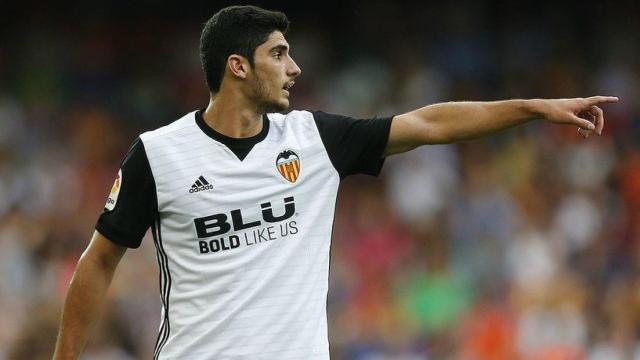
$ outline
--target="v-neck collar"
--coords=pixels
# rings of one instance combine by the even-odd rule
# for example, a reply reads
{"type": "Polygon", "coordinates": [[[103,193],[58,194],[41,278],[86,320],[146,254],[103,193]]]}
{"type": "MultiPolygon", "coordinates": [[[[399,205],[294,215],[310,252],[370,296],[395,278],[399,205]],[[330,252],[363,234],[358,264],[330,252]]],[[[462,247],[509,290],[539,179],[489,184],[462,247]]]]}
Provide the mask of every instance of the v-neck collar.
{"type": "Polygon", "coordinates": [[[198,126],[206,135],[229,148],[236,156],[241,161],[243,161],[255,145],[265,139],[269,131],[269,121],[267,114],[263,114],[263,126],[261,132],[254,136],[245,138],[236,138],[227,136],[218,132],[205,123],[203,116],[204,109],[200,109],[195,114],[195,121],[198,126]]]}

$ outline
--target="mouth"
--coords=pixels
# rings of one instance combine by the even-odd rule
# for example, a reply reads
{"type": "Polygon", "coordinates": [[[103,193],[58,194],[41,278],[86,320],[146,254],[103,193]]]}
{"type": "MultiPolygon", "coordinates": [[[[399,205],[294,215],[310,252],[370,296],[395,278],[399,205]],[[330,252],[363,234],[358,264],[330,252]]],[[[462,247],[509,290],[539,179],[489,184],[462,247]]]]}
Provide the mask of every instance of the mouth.
{"type": "Polygon", "coordinates": [[[295,82],[294,81],[290,81],[288,82],[283,86],[283,90],[284,90],[288,93],[290,89],[294,86],[295,82]]]}

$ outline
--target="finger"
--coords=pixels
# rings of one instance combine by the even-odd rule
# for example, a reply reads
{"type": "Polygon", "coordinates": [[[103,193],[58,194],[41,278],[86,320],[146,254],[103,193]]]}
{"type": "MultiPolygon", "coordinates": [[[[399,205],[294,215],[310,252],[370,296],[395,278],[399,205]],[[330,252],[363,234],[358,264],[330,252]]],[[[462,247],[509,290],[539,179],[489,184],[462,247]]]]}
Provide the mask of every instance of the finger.
{"type": "Polygon", "coordinates": [[[589,106],[590,105],[595,105],[607,103],[614,103],[618,101],[619,99],[618,97],[610,96],[593,96],[585,99],[589,106]]]}
{"type": "Polygon", "coordinates": [[[585,130],[581,128],[578,128],[578,132],[582,137],[586,139],[586,137],[587,139],[590,133],[590,131],[585,130]]]}
{"type": "Polygon", "coordinates": [[[597,106],[596,107],[595,105],[591,107],[590,112],[595,118],[594,125],[595,123],[595,132],[599,135],[601,135],[604,125],[604,117],[603,110],[597,106]]]}
{"type": "Polygon", "coordinates": [[[595,129],[595,125],[589,121],[585,119],[583,119],[575,115],[572,115],[571,119],[573,124],[585,130],[593,130],[595,129]]]}

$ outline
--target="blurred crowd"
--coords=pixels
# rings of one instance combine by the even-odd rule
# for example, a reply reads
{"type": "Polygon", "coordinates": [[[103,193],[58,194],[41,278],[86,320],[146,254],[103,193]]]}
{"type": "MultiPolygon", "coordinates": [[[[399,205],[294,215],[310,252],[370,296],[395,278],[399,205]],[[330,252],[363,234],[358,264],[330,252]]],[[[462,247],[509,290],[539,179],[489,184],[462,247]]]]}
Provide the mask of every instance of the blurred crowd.
{"type": "MultiPolygon", "coordinates": [[[[293,109],[316,109],[358,117],[387,116],[441,101],[601,95],[619,95],[621,103],[605,107],[606,126],[602,136],[583,139],[574,128],[534,122],[485,139],[454,145],[427,146],[389,158],[379,179],[357,176],[343,182],[339,196],[333,237],[328,309],[332,358],[367,360],[398,359],[640,359],[640,101],[640,5],[632,1],[595,5],[547,4],[514,5],[501,2],[447,2],[412,4],[344,1],[338,6],[262,1],[262,6],[284,10],[293,22],[289,38],[293,56],[304,71],[292,92],[293,109]]],[[[0,332],[0,359],[46,359],[52,354],[62,303],[76,262],[88,242],[124,153],[138,133],[167,124],[185,113],[206,106],[208,97],[197,52],[201,24],[226,3],[185,5],[175,2],[163,5],[94,1],[73,8],[28,1],[10,6],[0,25],[0,332]]],[[[101,322],[82,359],[150,359],[160,320],[158,272],[152,240],[146,238],[140,249],[128,251],[118,268],[101,322]]]]}

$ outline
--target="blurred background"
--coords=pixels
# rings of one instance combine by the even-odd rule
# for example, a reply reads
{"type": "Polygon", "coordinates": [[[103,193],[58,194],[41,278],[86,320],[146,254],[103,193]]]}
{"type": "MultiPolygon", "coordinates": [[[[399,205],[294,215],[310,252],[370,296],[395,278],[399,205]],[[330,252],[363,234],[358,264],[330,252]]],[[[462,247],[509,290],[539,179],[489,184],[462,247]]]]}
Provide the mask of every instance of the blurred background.
{"type": "MultiPolygon", "coordinates": [[[[640,359],[640,6],[636,1],[577,3],[482,1],[400,3],[344,0],[339,3],[255,1],[258,5],[286,12],[293,23],[288,37],[294,58],[304,71],[292,93],[292,109],[316,109],[359,117],[386,116],[440,101],[603,95],[620,96],[620,104],[605,106],[606,126],[602,136],[583,140],[574,128],[535,122],[486,139],[454,145],[429,146],[387,159],[381,179],[361,176],[347,179],[341,187],[335,222],[328,303],[332,359],[640,359]]],[[[207,104],[208,96],[198,58],[200,25],[228,2],[138,1],[39,2],[3,1],[0,19],[0,325],[0,359],[46,359],[52,354],[63,298],[77,260],[87,244],[125,151],[139,133],[162,126],[207,104]]],[[[140,249],[127,252],[116,274],[102,323],[85,350],[83,359],[150,359],[161,316],[157,265],[152,241],[147,238],[140,249]]]]}

